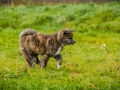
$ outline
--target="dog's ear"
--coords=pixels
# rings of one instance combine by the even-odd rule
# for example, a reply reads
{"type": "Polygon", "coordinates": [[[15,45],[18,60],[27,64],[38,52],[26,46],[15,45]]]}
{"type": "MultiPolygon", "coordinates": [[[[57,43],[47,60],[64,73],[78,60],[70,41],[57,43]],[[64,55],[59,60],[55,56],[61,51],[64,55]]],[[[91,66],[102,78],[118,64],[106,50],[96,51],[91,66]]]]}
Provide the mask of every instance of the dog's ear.
{"type": "Polygon", "coordinates": [[[64,35],[74,32],[74,29],[70,29],[66,30],[63,30],[63,33],[64,35]]]}
{"type": "Polygon", "coordinates": [[[64,30],[64,34],[68,34],[68,31],[66,30],[64,30]]]}
{"type": "Polygon", "coordinates": [[[69,32],[66,30],[64,30],[64,35],[68,34],[69,32]]]}

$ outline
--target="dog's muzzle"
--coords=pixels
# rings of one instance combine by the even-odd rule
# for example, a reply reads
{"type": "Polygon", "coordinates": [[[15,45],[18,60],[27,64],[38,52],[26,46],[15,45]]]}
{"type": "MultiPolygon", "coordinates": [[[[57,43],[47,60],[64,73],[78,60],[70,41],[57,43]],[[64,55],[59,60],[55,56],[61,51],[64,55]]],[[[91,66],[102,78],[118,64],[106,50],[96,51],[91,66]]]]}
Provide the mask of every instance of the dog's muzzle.
{"type": "Polygon", "coordinates": [[[73,44],[77,43],[75,42],[77,41],[73,41],[73,44]]]}
{"type": "Polygon", "coordinates": [[[74,41],[69,42],[69,44],[75,44],[77,42],[73,40],[74,41]]]}

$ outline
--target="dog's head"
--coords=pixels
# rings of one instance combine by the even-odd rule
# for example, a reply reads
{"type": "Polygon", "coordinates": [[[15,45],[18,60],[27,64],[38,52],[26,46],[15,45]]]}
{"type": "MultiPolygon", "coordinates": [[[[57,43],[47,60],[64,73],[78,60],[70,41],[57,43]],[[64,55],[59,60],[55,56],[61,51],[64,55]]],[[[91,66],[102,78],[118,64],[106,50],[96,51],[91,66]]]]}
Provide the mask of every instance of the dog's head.
{"type": "Polygon", "coordinates": [[[71,29],[69,30],[61,30],[58,34],[58,40],[60,41],[61,45],[66,46],[64,45],[68,45],[75,44],[75,42],[77,41],[73,40],[73,33],[71,33],[75,30],[71,29]]]}

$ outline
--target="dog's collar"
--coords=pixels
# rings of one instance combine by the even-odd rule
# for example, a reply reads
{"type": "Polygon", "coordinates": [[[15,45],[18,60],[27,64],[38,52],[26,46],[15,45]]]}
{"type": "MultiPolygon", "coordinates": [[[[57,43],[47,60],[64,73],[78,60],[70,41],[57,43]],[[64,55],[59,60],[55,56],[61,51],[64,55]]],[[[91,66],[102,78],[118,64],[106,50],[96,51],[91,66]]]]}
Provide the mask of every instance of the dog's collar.
{"type": "Polygon", "coordinates": [[[61,42],[61,46],[64,47],[64,46],[61,42]]]}

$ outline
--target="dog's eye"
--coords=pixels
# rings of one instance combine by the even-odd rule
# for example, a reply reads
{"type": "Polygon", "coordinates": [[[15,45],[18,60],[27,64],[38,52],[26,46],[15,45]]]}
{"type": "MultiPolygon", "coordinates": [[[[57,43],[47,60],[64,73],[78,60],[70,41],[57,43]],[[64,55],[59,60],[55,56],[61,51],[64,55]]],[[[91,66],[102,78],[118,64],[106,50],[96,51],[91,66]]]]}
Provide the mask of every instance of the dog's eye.
{"type": "Polygon", "coordinates": [[[72,39],[70,36],[68,39],[72,39]]]}

